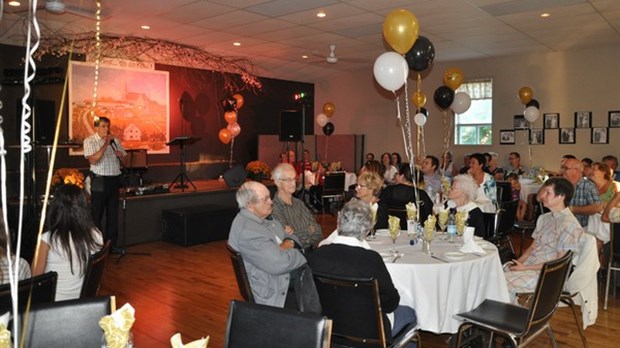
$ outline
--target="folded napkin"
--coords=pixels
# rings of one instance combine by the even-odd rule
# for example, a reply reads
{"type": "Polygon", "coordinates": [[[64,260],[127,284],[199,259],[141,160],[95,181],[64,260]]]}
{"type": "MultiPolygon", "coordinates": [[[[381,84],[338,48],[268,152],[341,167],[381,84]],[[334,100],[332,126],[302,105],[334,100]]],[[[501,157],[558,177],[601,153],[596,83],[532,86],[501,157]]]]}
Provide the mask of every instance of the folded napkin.
{"type": "Polygon", "coordinates": [[[8,329],[8,325],[10,318],[10,312],[6,312],[4,315],[0,316],[0,348],[5,348],[3,347],[10,348],[12,345],[11,338],[11,334],[9,330],[8,329]]]}
{"type": "Polygon", "coordinates": [[[417,208],[415,203],[414,202],[410,202],[405,205],[406,209],[407,219],[410,220],[417,220],[417,208]]]}
{"type": "Polygon", "coordinates": [[[474,239],[474,231],[475,231],[474,227],[466,227],[463,236],[463,241],[464,245],[459,249],[460,252],[465,253],[471,253],[486,254],[485,250],[481,248],[481,246],[476,243],[474,239]]]}
{"type": "Polygon", "coordinates": [[[170,340],[171,346],[173,348],[206,348],[209,340],[209,336],[194,341],[186,344],[183,344],[180,333],[176,333],[178,334],[173,335],[170,340]]]}
{"type": "Polygon", "coordinates": [[[135,309],[130,304],[126,303],[125,305],[110,315],[105,316],[100,320],[99,325],[104,331],[104,334],[108,348],[123,348],[127,347],[131,328],[135,320],[135,309]]]}

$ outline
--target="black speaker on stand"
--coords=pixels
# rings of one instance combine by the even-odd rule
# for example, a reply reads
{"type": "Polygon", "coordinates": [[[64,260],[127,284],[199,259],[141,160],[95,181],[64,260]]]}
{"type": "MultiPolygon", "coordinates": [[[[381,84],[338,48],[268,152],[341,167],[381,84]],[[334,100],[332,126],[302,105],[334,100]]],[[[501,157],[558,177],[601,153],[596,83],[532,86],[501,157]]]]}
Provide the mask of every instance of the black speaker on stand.
{"type": "Polygon", "coordinates": [[[297,142],[302,141],[303,133],[303,121],[304,123],[302,112],[298,110],[282,110],[280,116],[280,125],[279,140],[282,142],[297,142]]]}

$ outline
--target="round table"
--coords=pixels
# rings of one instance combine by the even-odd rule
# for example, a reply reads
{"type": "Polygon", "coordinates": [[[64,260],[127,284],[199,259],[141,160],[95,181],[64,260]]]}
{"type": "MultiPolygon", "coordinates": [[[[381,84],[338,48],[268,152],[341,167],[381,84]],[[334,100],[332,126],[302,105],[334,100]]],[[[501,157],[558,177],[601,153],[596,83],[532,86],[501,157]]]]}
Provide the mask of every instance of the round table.
{"type": "Polygon", "coordinates": [[[400,304],[410,306],[416,310],[417,318],[422,330],[438,333],[457,333],[460,322],[453,318],[454,314],[472,310],[486,299],[491,299],[504,302],[510,302],[510,296],[496,247],[485,247],[485,255],[467,254],[462,260],[452,261],[443,258],[444,253],[458,251],[458,244],[437,239],[430,244],[435,256],[445,259],[439,260],[423,253],[421,249],[421,242],[411,247],[406,231],[402,232],[396,243],[396,247],[403,255],[395,261],[388,255],[392,249],[392,240],[378,231],[376,239],[367,241],[372,249],[384,256],[387,268],[401,297],[400,304]]]}

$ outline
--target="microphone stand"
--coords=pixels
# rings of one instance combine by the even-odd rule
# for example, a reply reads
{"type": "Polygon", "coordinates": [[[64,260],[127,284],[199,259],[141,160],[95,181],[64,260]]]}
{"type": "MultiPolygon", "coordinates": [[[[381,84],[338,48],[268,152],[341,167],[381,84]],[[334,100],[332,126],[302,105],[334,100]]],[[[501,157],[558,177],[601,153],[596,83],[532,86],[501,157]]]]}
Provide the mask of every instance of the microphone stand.
{"type": "MultiPolygon", "coordinates": [[[[116,157],[119,162],[119,165],[121,169],[123,179],[122,186],[123,184],[122,197],[122,244],[120,248],[119,258],[116,261],[117,265],[124,256],[128,254],[126,247],[127,218],[126,214],[127,212],[126,208],[127,196],[128,180],[127,175],[128,169],[124,164],[121,157],[118,154],[118,149],[113,139],[110,143],[114,151],[116,157]]],[[[129,254],[136,255],[140,255],[149,256],[152,254],[145,252],[133,252],[129,254]]]]}

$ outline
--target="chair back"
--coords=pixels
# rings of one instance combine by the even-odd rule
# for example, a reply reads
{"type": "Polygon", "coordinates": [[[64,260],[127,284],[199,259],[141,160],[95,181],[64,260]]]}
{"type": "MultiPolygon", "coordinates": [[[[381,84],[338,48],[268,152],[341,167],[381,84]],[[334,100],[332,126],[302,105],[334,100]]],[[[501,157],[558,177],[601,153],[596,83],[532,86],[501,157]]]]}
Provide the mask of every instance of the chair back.
{"type": "Polygon", "coordinates": [[[538,281],[532,300],[528,315],[528,324],[525,330],[522,334],[524,337],[530,330],[536,330],[547,323],[551,318],[557,308],[560,296],[562,293],[570,266],[573,253],[569,250],[563,257],[544,263],[539,276],[538,281]]]}
{"type": "Polygon", "coordinates": [[[503,235],[509,233],[513,229],[519,204],[519,200],[512,200],[508,201],[500,202],[500,210],[502,210],[502,213],[496,226],[497,226],[494,235],[503,235]]]}
{"type": "Polygon", "coordinates": [[[343,195],[344,191],[345,181],[345,172],[340,172],[338,173],[332,173],[325,175],[323,187],[323,197],[328,196],[332,196],[343,195]]]}
{"type": "Polygon", "coordinates": [[[260,348],[264,347],[279,348],[297,347],[302,348],[314,348],[329,347],[331,328],[331,321],[324,316],[308,313],[302,313],[297,311],[252,303],[245,302],[231,301],[228,316],[224,344],[224,348],[260,348]]]}
{"type": "Polygon", "coordinates": [[[95,297],[83,299],[70,300],[32,306],[30,311],[21,315],[23,337],[22,338],[24,347],[36,348],[40,347],[51,348],[78,347],[101,347],[103,332],[99,325],[101,318],[112,313],[115,306],[114,297],[95,297]]]}
{"type": "Polygon", "coordinates": [[[97,296],[101,283],[105,267],[111,248],[111,241],[108,239],[101,250],[94,254],[90,255],[84,274],[84,278],[80,294],[80,298],[93,297],[97,296]]]}
{"type": "MultiPolygon", "coordinates": [[[[26,307],[29,299],[31,305],[45,303],[50,303],[55,301],[55,296],[58,274],[55,272],[50,272],[30,278],[22,280],[18,282],[18,307],[20,310],[26,307]]],[[[12,297],[9,283],[0,285],[0,314],[11,310],[12,306],[12,297]]]]}
{"type": "Polygon", "coordinates": [[[505,202],[513,200],[512,199],[512,190],[511,183],[507,181],[496,181],[496,183],[497,201],[501,203],[501,202],[505,202]]]}
{"type": "Polygon", "coordinates": [[[315,272],[314,277],[316,286],[323,310],[322,314],[333,320],[333,342],[349,346],[380,346],[385,347],[387,342],[379,296],[378,280],[371,278],[351,278],[331,275],[315,272]]]}
{"type": "Polygon", "coordinates": [[[228,252],[235,275],[239,290],[243,298],[247,302],[253,303],[255,302],[250,285],[249,280],[244,263],[243,259],[240,253],[232,248],[229,244],[226,244],[226,248],[228,252]]]}

